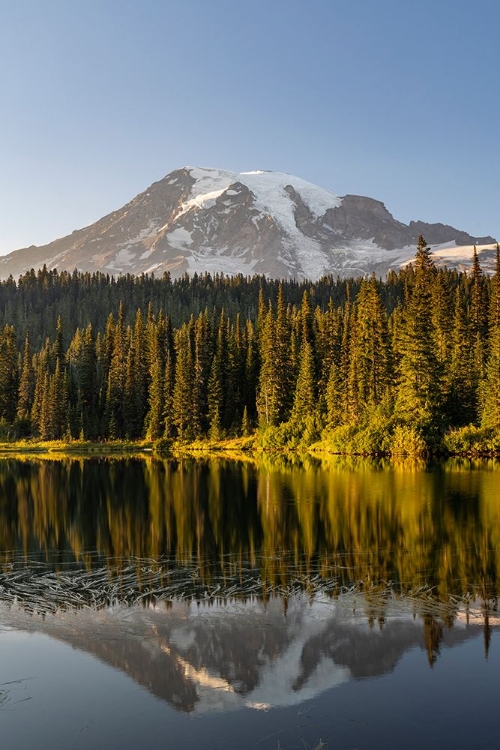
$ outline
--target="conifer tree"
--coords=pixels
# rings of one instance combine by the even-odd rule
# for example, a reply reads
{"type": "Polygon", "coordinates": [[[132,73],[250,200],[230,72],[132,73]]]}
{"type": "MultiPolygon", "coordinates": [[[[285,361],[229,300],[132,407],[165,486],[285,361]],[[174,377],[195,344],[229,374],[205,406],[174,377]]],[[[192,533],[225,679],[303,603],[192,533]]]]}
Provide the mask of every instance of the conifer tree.
{"type": "Polygon", "coordinates": [[[191,440],[200,435],[200,428],[196,382],[194,368],[194,360],[191,348],[190,327],[185,325],[178,333],[176,344],[175,382],[172,399],[172,421],[180,440],[191,440]]]}
{"type": "Polygon", "coordinates": [[[155,441],[164,435],[165,379],[165,332],[162,317],[157,324],[152,317],[152,312],[149,312],[147,325],[150,357],[150,385],[148,393],[149,410],[146,421],[147,425],[147,437],[155,441]]]}
{"type": "Polygon", "coordinates": [[[42,440],[48,440],[53,439],[54,430],[53,419],[53,393],[51,387],[51,377],[49,371],[46,370],[39,373],[40,387],[40,407],[37,416],[37,424],[38,432],[42,440]]]}
{"type": "Polygon", "coordinates": [[[60,439],[67,431],[67,421],[68,411],[67,406],[68,386],[67,375],[61,371],[59,360],[57,360],[55,371],[53,375],[45,371],[39,427],[40,437],[44,440],[53,440],[60,439]]]}
{"type": "Polygon", "coordinates": [[[331,298],[328,303],[328,307],[325,313],[318,316],[317,331],[318,329],[317,344],[319,361],[321,362],[321,374],[318,385],[319,395],[324,398],[326,395],[327,385],[329,381],[331,369],[334,363],[338,364],[340,357],[342,334],[341,316],[338,309],[334,308],[331,298]]]}
{"type": "Polygon", "coordinates": [[[19,357],[16,342],[15,330],[13,326],[6,325],[0,335],[0,419],[5,420],[8,424],[12,424],[16,416],[18,395],[19,378],[18,361],[19,357]]]}
{"type": "Polygon", "coordinates": [[[94,439],[99,436],[98,413],[98,387],[97,364],[96,343],[94,339],[92,325],[88,324],[83,334],[83,338],[79,371],[79,384],[78,399],[81,411],[81,428],[85,439],[94,439]]]}
{"type": "Polygon", "coordinates": [[[228,351],[225,388],[226,392],[225,405],[225,415],[224,419],[226,427],[232,431],[238,431],[241,425],[242,416],[246,395],[245,368],[246,350],[241,322],[241,316],[238,311],[234,324],[228,326],[228,351]]]}
{"type": "Polygon", "coordinates": [[[481,399],[481,423],[483,427],[499,429],[500,425],[500,300],[500,251],[497,243],[496,252],[496,263],[495,272],[492,282],[492,305],[490,321],[489,354],[486,367],[485,378],[481,385],[480,395],[481,399]]]}
{"type": "Polygon", "coordinates": [[[175,363],[173,351],[167,351],[167,357],[165,365],[163,408],[163,435],[167,438],[172,438],[175,433],[175,428],[173,404],[175,381],[175,363]]]}
{"type": "Polygon", "coordinates": [[[310,293],[308,290],[304,290],[302,298],[300,310],[301,336],[301,343],[305,340],[307,340],[311,347],[311,352],[314,352],[316,335],[315,328],[315,321],[313,311],[312,312],[310,293]]]}
{"type": "Polygon", "coordinates": [[[212,361],[212,365],[208,385],[208,407],[209,429],[209,436],[215,440],[219,440],[223,436],[222,422],[224,403],[223,372],[221,357],[220,347],[218,347],[212,361]]]}
{"type": "Polygon", "coordinates": [[[259,329],[259,345],[261,364],[257,402],[257,406],[260,424],[264,427],[278,423],[278,410],[276,404],[276,392],[278,388],[277,377],[274,355],[275,327],[272,307],[270,304],[266,315],[262,317],[259,329]]]}
{"type": "MultiPolygon", "coordinates": [[[[197,402],[200,429],[205,432],[208,428],[207,418],[208,408],[208,386],[213,352],[212,335],[212,326],[208,310],[198,316],[194,324],[193,344],[194,346],[194,372],[195,390],[193,393],[193,397],[197,402]]],[[[222,309],[219,326],[225,326],[226,322],[226,317],[222,309]]]]}
{"type": "Polygon", "coordinates": [[[340,419],[341,423],[348,423],[352,410],[352,405],[350,397],[352,393],[349,388],[349,384],[352,383],[351,352],[351,346],[353,342],[353,330],[352,319],[353,315],[349,289],[347,287],[347,299],[342,312],[342,334],[339,367],[339,371],[338,375],[341,383],[340,394],[340,419]]]}
{"type": "Polygon", "coordinates": [[[151,369],[151,380],[149,392],[149,409],[147,421],[147,436],[149,439],[156,440],[162,436],[164,431],[164,422],[163,418],[164,406],[164,368],[159,357],[152,360],[151,369]]]}
{"type": "Polygon", "coordinates": [[[489,315],[489,329],[491,333],[497,325],[500,325],[500,246],[497,242],[496,247],[495,271],[491,283],[491,297],[489,315]]]}
{"type": "Polygon", "coordinates": [[[345,383],[340,363],[333,361],[331,365],[325,396],[327,415],[327,422],[330,427],[336,427],[343,424],[345,416],[344,405],[344,399],[345,383]]]}
{"type": "Polygon", "coordinates": [[[276,425],[288,419],[290,412],[290,403],[293,398],[293,391],[291,387],[290,332],[282,286],[281,284],[278,291],[277,311],[275,317],[271,302],[262,326],[262,330],[259,338],[261,365],[258,398],[257,402],[260,422],[263,426],[276,425]]]}
{"type": "Polygon", "coordinates": [[[54,342],[52,349],[52,368],[55,372],[55,368],[58,361],[61,367],[63,362],[64,357],[63,334],[63,330],[61,318],[62,317],[58,316],[56,324],[56,334],[54,342]]]}
{"type": "Polygon", "coordinates": [[[259,354],[257,346],[257,340],[252,322],[247,320],[245,327],[244,340],[245,351],[244,370],[244,404],[247,410],[248,418],[250,422],[255,422],[257,415],[256,395],[258,385],[259,369],[259,354]]]}
{"type": "Polygon", "coordinates": [[[348,352],[348,357],[345,361],[344,365],[346,369],[346,377],[343,397],[344,405],[344,421],[350,424],[354,424],[359,421],[363,411],[363,405],[361,401],[359,363],[356,348],[356,343],[358,335],[358,311],[356,306],[353,306],[348,319],[348,332],[346,336],[346,352],[348,352]]]}
{"type": "Polygon", "coordinates": [[[47,338],[41,351],[34,356],[35,387],[34,392],[33,405],[31,413],[31,420],[35,430],[39,435],[41,432],[42,410],[43,397],[48,387],[48,379],[45,377],[49,375],[50,365],[50,340],[47,338]]]}
{"type": "Polygon", "coordinates": [[[113,440],[125,437],[124,410],[124,398],[127,369],[126,365],[127,361],[124,323],[123,306],[120,302],[118,319],[113,331],[112,350],[108,374],[106,401],[106,419],[108,436],[113,440]]]}
{"type": "Polygon", "coordinates": [[[17,418],[20,420],[29,420],[34,397],[34,384],[35,386],[29,330],[26,333],[23,353],[19,389],[17,408],[17,418]]]}
{"type": "Polygon", "coordinates": [[[451,350],[444,383],[447,403],[446,410],[451,425],[458,427],[477,421],[477,388],[478,384],[474,367],[474,353],[470,346],[470,335],[467,323],[465,309],[460,288],[457,286],[455,294],[455,309],[453,321],[451,350]]]}
{"type": "Polygon", "coordinates": [[[133,406],[131,423],[127,425],[126,430],[132,437],[140,437],[143,432],[148,403],[147,396],[150,382],[149,361],[149,348],[141,309],[138,308],[135,318],[130,350],[130,362],[132,370],[132,376],[131,380],[133,390],[132,394],[133,406]]]}
{"type": "Polygon", "coordinates": [[[474,246],[473,262],[471,278],[470,309],[470,327],[472,339],[472,345],[474,353],[474,359],[478,380],[482,379],[484,375],[487,352],[488,314],[488,307],[487,292],[485,280],[478,258],[476,246],[474,246]]]}
{"type": "Polygon", "coordinates": [[[241,428],[241,435],[245,437],[249,436],[251,433],[251,426],[248,414],[248,410],[245,404],[243,411],[242,421],[241,428]]]}
{"type": "Polygon", "coordinates": [[[299,421],[314,414],[316,407],[316,387],[315,370],[312,346],[307,337],[303,337],[300,355],[299,369],[295,392],[292,414],[292,418],[299,421]]]}
{"type": "Polygon", "coordinates": [[[444,271],[438,271],[435,276],[434,282],[432,288],[432,319],[434,330],[434,345],[437,359],[441,367],[444,368],[449,358],[451,343],[453,315],[453,309],[444,271]]]}
{"type": "Polygon", "coordinates": [[[138,385],[136,381],[136,374],[134,370],[134,360],[130,328],[128,331],[126,350],[126,371],[124,385],[122,413],[123,421],[123,429],[122,434],[129,439],[133,439],[139,437],[141,431],[140,427],[139,408],[137,393],[138,385]]]}
{"type": "Polygon", "coordinates": [[[356,362],[355,386],[361,410],[380,404],[388,392],[392,377],[390,349],[386,313],[381,300],[375,275],[368,281],[362,281],[356,304],[357,309],[355,335],[352,347],[352,355],[351,360],[356,362]]]}
{"type": "Polygon", "coordinates": [[[96,345],[93,338],[92,327],[90,323],[82,333],[78,328],[66,353],[66,360],[68,364],[70,379],[69,383],[73,401],[69,418],[73,435],[82,437],[86,439],[94,439],[99,435],[98,424],[98,394],[96,345]]]}
{"type": "Polygon", "coordinates": [[[292,375],[290,364],[290,325],[284,295],[283,284],[279,284],[276,313],[276,323],[274,331],[274,352],[277,381],[277,387],[275,393],[275,398],[278,422],[285,421],[288,419],[293,402],[292,375]]]}
{"type": "Polygon", "coordinates": [[[399,379],[395,411],[397,416],[415,426],[428,426],[434,421],[440,424],[439,415],[441,393],[440,372],[434,344],[435,338],[435,330],[432,319],[432,287],[435,274],[434,266],[428,246],[420,235],[414,266],[415,270],[415,281],[410,293],[410,297],[405,315],[401,339],[402,356],[399,365],[399,379]]]}
{"type": "Polygon", "coordinates": [[[66,435],[68,430],[68,379],[66,371],[61,367],[59,359],[57,359],[55,371],[50,380],[50,403],[51,415],[52,439],[59,439],[66,435]]]}

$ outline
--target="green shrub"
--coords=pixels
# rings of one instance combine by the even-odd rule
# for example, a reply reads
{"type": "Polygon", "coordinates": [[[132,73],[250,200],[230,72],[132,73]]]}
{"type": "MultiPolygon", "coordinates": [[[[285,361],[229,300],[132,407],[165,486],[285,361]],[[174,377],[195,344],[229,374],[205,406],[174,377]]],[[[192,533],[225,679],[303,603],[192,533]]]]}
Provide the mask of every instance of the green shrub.
{"type": "Polygon", "coordinates": [[[392,437],[389,444],[389,450],[392,455],[410,455],[412,456],[425,454],[428,450],[428,445],[417,428],[406,424],[398,424],[394,429],[392,437]]]}
{"type": "Polygon", "coordinates": [[[489,453],[496,453],[500,452],[500,430],[493,428],[477,427],[473,425],[469,425],[464,427],[450,431],[444,437],[444,445],[447,451],[451,453],[470,453],[474,454],[489,453]]]}
{"type": "Polygon", "coordinates": [[[333,428],[331,427],[325,429],[322,437],[322,441],[328,451],[335,453],[354,453],[352,447],[356,434],[359,429],[356,425],[348,425],[341,425],[333,428]]]}
{"type": "Polygon", "coordinates": [[[320,430],[317,419],[313,414],[301,419],[293,419],[276,426],[270,426],[261,431],[258,440],[259,447],[265,450],[286,450],[305,449],[319,438],[320,430]]]}
{"type": "Polygon", "coordinates": [[[362,422],[355,424],[342,425],[334,427],[327,427],[322,433],[322,443],[326,450],[337,453],[348,454],[360,454],[367,455],[379,454],[388,452],[392,437],[393,425],[393,417],[390,409],[382,404],[367,411],[362,422]]]}

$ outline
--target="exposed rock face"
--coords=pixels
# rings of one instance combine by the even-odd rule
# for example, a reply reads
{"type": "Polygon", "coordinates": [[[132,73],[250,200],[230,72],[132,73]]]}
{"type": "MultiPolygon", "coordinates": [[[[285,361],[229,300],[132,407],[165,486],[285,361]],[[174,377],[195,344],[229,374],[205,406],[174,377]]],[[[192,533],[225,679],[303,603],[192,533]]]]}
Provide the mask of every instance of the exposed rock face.
{"type": "Polygon", "coordinates": [[[344,277],[375,272],[382,275],[392,268],[396,269],[413,257],[418,236],[422,234],[430,245],[447,245],[436,254],[438,262],[458,267],[470,265],[473,245],[492,245],[493,237],[476,238],[446,225],[415,222],[406,225],[394,219],[382,202],[365,197],[350,195],[341,198],[330,192],[292,176],[273,172],[234,173],[221,170],[186,167],[171,173],[140,194],[124,207],[104,217],[94,224],[44,246],[18,250],[0,259],[0,277],[17,276],[32,268],[46,267],[61,270],[101,271],[112,274],[170,273],[174,278],[185,273],[222,272],[226,274],[264,274],[271,277],[315,280],[326,274],[344,277]]]}

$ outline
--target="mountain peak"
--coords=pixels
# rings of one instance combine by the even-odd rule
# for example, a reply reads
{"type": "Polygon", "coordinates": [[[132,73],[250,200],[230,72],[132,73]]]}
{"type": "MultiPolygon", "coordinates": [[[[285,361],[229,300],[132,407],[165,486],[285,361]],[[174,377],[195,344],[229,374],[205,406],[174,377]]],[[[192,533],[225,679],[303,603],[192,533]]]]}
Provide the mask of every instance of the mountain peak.
{"type": "MultiPolygon", "coordinates": [[[[341,196],[290,174],[263,170],[236,172],[215,168],[186,166],[168,174],[141,193],[124,207],[104,217],[94,224],[44,246],[16,251],[0,259],[0,274],[3,278],[45,265],[60,270],[102,271],[111,274],[169,272],[174,276],[190,273],[261,274],[278,278],[319,279],[322,275],[357,276],[373,272],[383,276],[391,267],[396,269],[413,257],[418,234],[423,234],[428,243],[444,251],[437,260],[459,267],[467,266],[472,257],[472,246],[493,244],[493,237],[476,238],[446,225],[412,222],[408,225],[395,220],[382,202],[366,197],[353,195],[341,196]]],[[[486,247],[480,255],[487,271],[493,260],[493,249],[486,247]]]]}

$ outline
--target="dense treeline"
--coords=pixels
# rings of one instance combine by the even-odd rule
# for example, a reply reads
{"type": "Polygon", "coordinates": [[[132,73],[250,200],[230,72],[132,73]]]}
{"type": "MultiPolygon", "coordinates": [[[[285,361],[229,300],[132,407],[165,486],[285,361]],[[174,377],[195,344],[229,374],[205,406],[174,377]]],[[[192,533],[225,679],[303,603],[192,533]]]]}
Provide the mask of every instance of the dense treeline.
{"type": "MultiPolygon", "coordinates": [[[[29,328],[32,345],[38,348],[43,344],[46,336],[53,334],[57,321],[61,321],[66,337],[71,338],[78,327],[84,328],[90,323],[95,334],[103,333],[110,311],[116,316],[121,304],[126,326],[133,324],[136,312],[140,308],[144,315],[149,308],[156,314],[161,310],[166,311],[173,326],[177,327],[206,310],[219,313],[222,309],[233,320],[238,312],[243,319],[250,318],[255,324],[260,290],[266,299],[276,303],[280,282],[256,276],[251,277],[202,274],[172,280],[167,272],[160,278],[144,275],[137,277],[127,275],[116,278],[102,273],[89,273],[48,271],[45,267],[37,272],[32,270],[21,276],[17,282],[11,277],[0,283],[0,326],[13,325],[21,341],[29,328]]],[[[283,287],[286,303],[298,306],[306,289],[314,295],[315,303],[324,309],[331,298],[335,306],[343,304],[348,296],[355,297],[359,288],[360,280],[347,281],[326,277],[312,286],[309,282],[288,281],[283,287]]],[[[387,287],[387,304],[393,306],[402,297],[403,287],[394,274],[391,285],[387,287]]]]}
{"type": "Polygon", "coordinates": [[[250,434],[257,427],[264,447],[299,446],[323,439],[332,450],[361,452],[419,452],[430,449],[499,448],[500,422],[500,261],[498,247],[496,272],[491,279],[483,275],[476,254],[470,275],[434,268],[426,242],[420,237],[414,264],[382,282],[373,278],[344,281],[327,278],[317,283],[274,282],[260,278],[195,276],[178,280],[125,277],[117,280],[101,275],[29,272],[16,283],[11,279],[0,286],[0,310],[5,324],[0,336],[0,417],[4,436],[17,437],[108,439],[169,438],[188,440],[250,434]]]}

